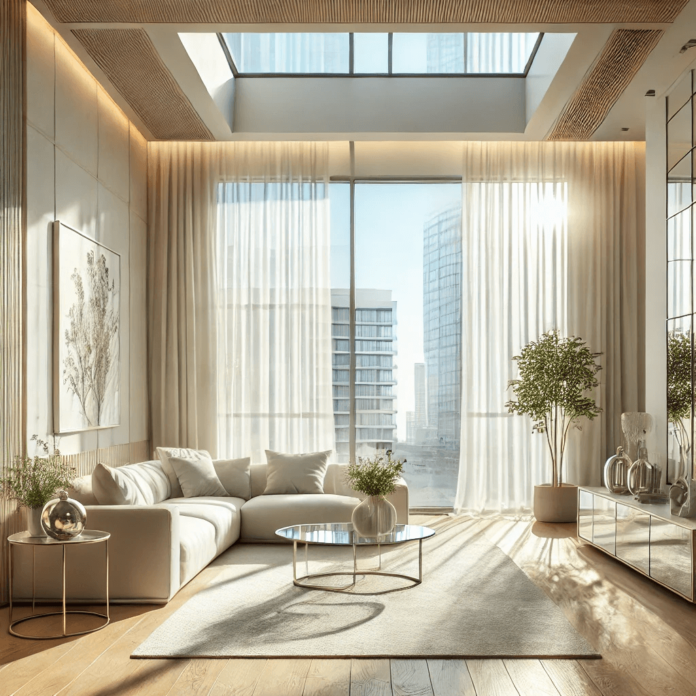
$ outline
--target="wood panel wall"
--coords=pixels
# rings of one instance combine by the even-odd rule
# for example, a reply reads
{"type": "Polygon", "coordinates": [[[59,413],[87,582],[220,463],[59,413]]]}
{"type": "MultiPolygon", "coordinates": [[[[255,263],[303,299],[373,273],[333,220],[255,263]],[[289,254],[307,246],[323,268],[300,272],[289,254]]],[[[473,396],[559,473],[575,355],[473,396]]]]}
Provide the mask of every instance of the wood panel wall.
{"type": "MultiPolygon", "coordinates": [[[[23,359],[24,253],[26,222],[25,105],[26,5],[26,0],[1,0],[0,5],[0,123],[0,476],[7,466],[23,450],[25,413],[24,398],[24,372],[23,359]]],[[[0,598],[0,602],[6,601],[7,549],[3,538],[21,528],[11,510],[14,503],[0,499],[0,598]]]]}

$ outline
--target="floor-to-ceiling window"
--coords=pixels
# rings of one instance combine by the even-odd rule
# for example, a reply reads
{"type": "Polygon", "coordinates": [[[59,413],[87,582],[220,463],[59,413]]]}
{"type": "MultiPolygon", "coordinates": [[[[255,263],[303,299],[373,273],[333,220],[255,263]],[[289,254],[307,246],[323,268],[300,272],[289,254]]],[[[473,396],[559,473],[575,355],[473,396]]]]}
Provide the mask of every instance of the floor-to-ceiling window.
{"type": "Polygon", "coordinates": [[[350,183],[331,183],[332,293],[332,347],[334,412],[337,461],[348,462],[353,452],[356,457],[369,456],[378,450],[392,449],[397,457],[407,459],[404,476],[409,483],[412,507],[450,507],[454,501],[459,463],[461,382],[461,186],[460,182],[416,182],[356,181],[352,198],[350,183]],[[351,286],[354,290],[354,313],[351,318],[351,286]],[[351,246],[351,203],[354,223],[351,246]],[[355,377],[351,381],[351,358],[355,377]]]}

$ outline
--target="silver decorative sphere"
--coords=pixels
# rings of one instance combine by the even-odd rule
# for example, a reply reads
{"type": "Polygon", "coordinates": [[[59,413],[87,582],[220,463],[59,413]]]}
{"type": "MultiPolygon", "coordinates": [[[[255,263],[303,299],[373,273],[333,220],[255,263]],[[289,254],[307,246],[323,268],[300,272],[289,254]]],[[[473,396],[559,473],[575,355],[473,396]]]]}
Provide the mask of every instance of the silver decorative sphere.
{"type": "Polygon", "coordinates": [[[87,513],[83,505],[79,502],[69,498],[67,491],[61,490],[58,494],[58,498],[50,501],[44,506],[41,517],[41,523],[44,530],[49,536],[57,540],[66,541],[78,537],[84,531],[87,513]]]}

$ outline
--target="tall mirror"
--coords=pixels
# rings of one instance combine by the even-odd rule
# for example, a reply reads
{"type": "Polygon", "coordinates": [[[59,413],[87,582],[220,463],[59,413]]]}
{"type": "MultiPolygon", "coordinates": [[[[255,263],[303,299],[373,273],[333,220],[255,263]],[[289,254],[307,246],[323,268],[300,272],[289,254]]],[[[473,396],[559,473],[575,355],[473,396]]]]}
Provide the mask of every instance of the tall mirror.
{"type": "Polygon", "coordinates": [[[675,86],[667,100],[667,298],[667,379],[668,455],[667,480],[670,484],[680,477],[694,478],[694,458],[693,454],[694,432],[694,325],[696,308],[694,304],[694,178],[695,112],[694,105],[694,73],[689,70],[675,86]]]}

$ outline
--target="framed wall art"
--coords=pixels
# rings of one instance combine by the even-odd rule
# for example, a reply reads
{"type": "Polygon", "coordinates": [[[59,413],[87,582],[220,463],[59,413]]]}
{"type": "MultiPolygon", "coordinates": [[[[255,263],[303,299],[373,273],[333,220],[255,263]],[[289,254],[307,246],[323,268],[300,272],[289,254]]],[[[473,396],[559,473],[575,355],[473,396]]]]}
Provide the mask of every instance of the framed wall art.
{"type": "Polygon", "coordinates": [[[57,434],[113,427],[120,425],[120,288],[120,255],[89,237],[59,221],[54,221],[53,253],[54,286],[53,297],[54,348],[53,355],[54,370],[53,391],[54,413],[54,429],[57,434]]]}

